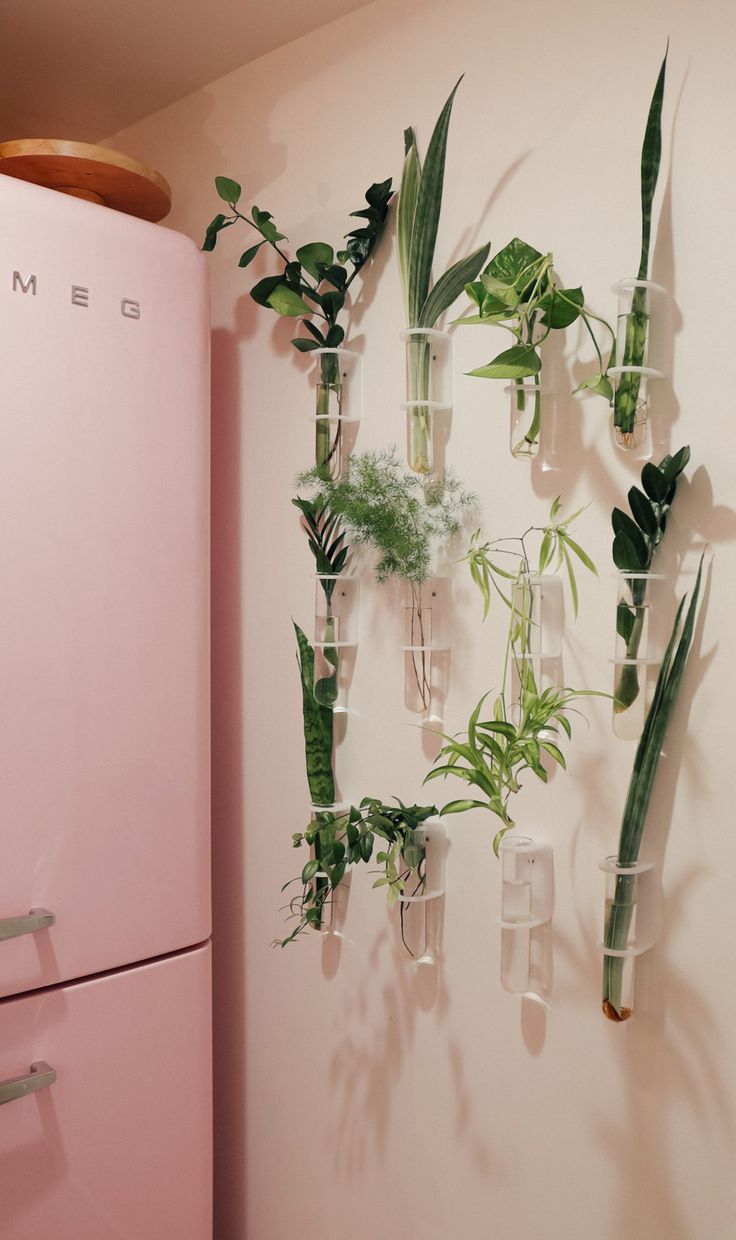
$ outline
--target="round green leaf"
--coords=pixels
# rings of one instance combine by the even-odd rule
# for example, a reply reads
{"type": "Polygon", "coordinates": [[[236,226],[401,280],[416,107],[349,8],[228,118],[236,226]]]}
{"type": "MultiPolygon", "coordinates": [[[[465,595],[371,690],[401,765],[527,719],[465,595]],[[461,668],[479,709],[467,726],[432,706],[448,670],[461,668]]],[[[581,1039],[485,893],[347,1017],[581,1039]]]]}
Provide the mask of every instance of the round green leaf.
{"type": "Polygon", "coordinates": [[[219,176],[215,178],[215,184],[217,192],[220,198],[227,203],[234,204],[238,202],[242,192],[241,186],[237,182],[227,177],[219,176]]]}
{"type": "Polygon", "coordinates": [[[304,300],[292,289],[283,284],[279,283],[268,296],[267,302],[280,316],[294,317],[311,314],[311,310],[304,300]]]}

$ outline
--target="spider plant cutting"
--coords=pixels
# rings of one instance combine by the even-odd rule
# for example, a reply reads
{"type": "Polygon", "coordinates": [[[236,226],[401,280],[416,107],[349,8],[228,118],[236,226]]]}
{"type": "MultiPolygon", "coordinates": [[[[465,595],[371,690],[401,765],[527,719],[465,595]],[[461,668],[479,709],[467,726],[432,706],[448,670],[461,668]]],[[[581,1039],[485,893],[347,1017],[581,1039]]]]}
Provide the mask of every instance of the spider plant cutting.
{"type": "Polygon", "coordinates": [[[609,372],[618,375],[614,399],[614,432],[618,445],[627,449],[639,446],[637,427],[645,416],[641,391],[649,328],[648,283],[652,212],[661,159],[661,120],[665,83],[667,50],[660,68],[650,104],[641,155],[641,203],[642,225],[639,267],[635,281],[625,282],[631,286],[631,303],[627,313],[619,317],[616,353],[617,368],[609,367],[609,372]]]}
{"type": "Polygon", "coordinates": [[[512,388],[512,429],[511,452],[518,459],[532,459],[538,452],[542,410],[542,345],[552,331],[564,330],[579,320],[585,327],[593,343],[599,364],[596,389],[611,399],[614,391],[604,373],[604,362],[592,323],[602,324],[615,342],[611,327],[586,307],[582,287],[562,288],[554,273],[554,259],[551,253],[543,254],[517,236],[492,258],[478,280],[467,284],[466,291],[477,309],[457,321],[462,324],[487,324],[503,326],[514,338],[515,344],[501,352],[488,363],[469,372],[473,377],[507,380],[512,388]]]}
{"type": "Polygon", "coordinates": [[[326,904],[345,876],[347,866],[370,862],[372,858],[381,867],[373,888],[386,887],[389,905],[396,903],[406,891],[415,896],[424,890],[426,882],[421,830],[427,819],[437,814],[436,806],[407,806],[396,797],[396,805],[385,804],[379,798],[367,797],[340,815],[330,810],[319,811],[304,832],[295,832],[292,838],[295,849],[306,844],[315,854],[304,866],[299,876],[284,884],[282,892],[295,885],[299,890],[288,902],[288,914],[297,924],[283,940],[277,940],[276,945],[287,946],[308,928],[318,928],[322,925],[326,904]],[[376,840],[384,844],[374,855],[376,840]]]}
{"type": "Polygon", "coordinates": [[[490,710],[485,707],[490,691],[481,698],[471,716],[466,733],[459,737],[444,736],[445,743],[425,781],[454,775],[475,790],[475,797],[452,800],[441,809],[442,814],[463,812],[471,808],[485,808],[502,821],[492,843],[497,857],[502,837],[516,825],[510,813],[511,797],[521,790],[521,777],[527,769],[545,784],[549,777],[542,760],[545,755],[564,769],[566,764],[559,742],[563,733],[570,740],[572,702],[581,697],[598,695],[595,691],[556,686],[539,687],[530,640],[537,620],[531,611],[529,581],[532,571],[526,542],[532,531],[541,535],[538,576],[551,564],[566,567],[573,606],[577,614],[578,593],[575,575],[576,561],[595,574],[596,568],[588,555],[570,535],[569,527],[582,510],[560,521],[561,502],[558,497],[552,506],[547,526],[530,528],[519,538],[482,544],[477,531],[465,560],[482,595],[485,619],[494,591],[509,611],[502,684],[490,710]],[[518,689],[509,691],[509,674],[513,670],[518,689]]]}
{"type": "Polygon", "coordinates": [[[448,135],[452,109],[460,78],[446,102],[434,127],[423,168],[412,127],[404,131],[405,154],[397,211],[397,249],[407,329],[408,460],[411,470],[427,476],[433,471],[432,408],[430,386],[432,350],[431,332],[444,312],[462,292],[467,282],[474,279],[487,257],[490,246],[486,244],[451,266],[433,285],[431,276],[442,203],[448,135]]]}
{"type": "MultiPolygon", "coordinates": [[[[698,608],[703,563],[702,557],[695,584],[686,612],[687,595],[680,602],[658,678],[653,699],[637,749],[623,813],[617,857],[618,866],[625,869],[635,866],[638,861],[659,760],[691,647],[698,608]]],[[[631,1017],[631,1009],[623,1003],[622,992],[625,960],[623,956],[606,953],[623,951],[627,948],[635,904],[635,874],[617,873],[613,899],[608,907],[605,923],[602,998],[602,1008],[605,1015],[618,1023],[631,1017]]]]}
{"type": "Polygon", "coordinates": [[[423,710],[428,708],[431,691],[421,587],[429,579],[431,561],[436,547],[446,543],[459,533],[465,518],[475,505],[475,497],[465,490],[450,470],[444,476],[424,480],[415,473],[405,470],[392,449],[352,455],[349,459],[349,472],[339,479],[324,479],[317,467],[298,476],[297,487],[312,492],[315,503],[340,518],[353,543],[370,547],[379,555],[374,574],[379,584],[393,578],[406,582],[411,602],[411,628],[419,640],[411,643],[412,674],[416,681],[418,700],[423,710]]]}
{"type": "Polygon", "coordinates": [[[334,594],[341,573],[345,570],[349,552],[339,517],[324,506],[313,501],[297,497],[291,501],[299,509],[310,549],[314,557],[318,584],[324,595],[325,616],[317,631],[324,661],[329,670],[325,676],[315,675],[313,692],[317,703],[333,708],[338,698],[339,648],[337,644],[340,640],[339,617],[334,614],[333,603],[334,594]]]}
{"type": "Polygon", "coordinates": [[[676,494],[678,479],[690,460],[690,447],[685,445],[674,456],[666,455],[656,467],[653,463],[645,463],[641,475],[642,489],[633,486],[627,493],[631,516],[616,506],[611,514],[614,536],[612,552],[615,565],[628,581],[627,595],[617,603],[616,632],[623,643],[626,662],[616,663],[613,709],[616,715],[627,711],[638,698],[640,691],[638,658],[648,612],[648,574],[665,533],[669,513],[676,494]]]}
{"type": "Polygon", "coordinates": [[[351,286],[374,252],[383,232],[392,194],[392,179],[371,185],[365,194],[365,205],[350,214],[363,222],[346,235],[344,248],[336,250],[321,240],[298,247],[293,257],[281,245],[289,239],[277,229],[272,214],[253,205],[249,216],[237,209],[242,195],[242,187],[229,177],[215,177],[216,193],[230,208],[230,214],[219,213],[208,226],[202,249],[212,251],[221,232],[236,223],[241,223],[254,230],[261,239],[241,253],[239,266],[246,269],[263,247],[268,247],[278,259],[279,271],[257,281],[249,293],[256,303],[277,312],[278,316],[300,318],[304,333],[291,341],[301,354],[320,350],[320,381],[317,386],[315,464],[326,476],[337,471],[341,448],[343,383],[338,351],[345,340],[346,328],[339,320],[344,311],[351,286]]]}

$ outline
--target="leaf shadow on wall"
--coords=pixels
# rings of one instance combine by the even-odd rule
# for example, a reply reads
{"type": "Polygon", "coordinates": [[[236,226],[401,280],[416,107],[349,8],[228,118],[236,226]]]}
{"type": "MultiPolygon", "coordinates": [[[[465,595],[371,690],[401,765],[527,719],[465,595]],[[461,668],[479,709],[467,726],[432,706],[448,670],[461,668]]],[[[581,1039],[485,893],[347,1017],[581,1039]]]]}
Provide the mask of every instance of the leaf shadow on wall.
{"type": "Polygon", "coordinates": [[[245,921],[243,898],[243,794],[244,780],[242,734],[242,616],[241,549],[242,507],[240,467],[240,364],[237,341],[229,331],[215,330],[212,334],[212,413],[211,417],[212,539],[211,615],[212,631],[212,816],[213,942],[227,945],[227,950],[213,952],[214,1061],[219,1067],[214,1079],[215,1235],[239,1235],[245,1208],[245,1068],[242,1049],[246,1042],[244,993],[245,921]]]}
{"type": "Polygon", "coordinates": [[[446,1028],[450,1000],[441,965],[417,967],[408,959],[400,937],[397,914],[393,924],[378,935],[367,958],[363,975],[339,1015],[341,1028],[336,1033],[337,1047],[330,1062],[329,1077],[337,1117],[329,1138],[335,1169],[350,1176],[360,1176],[367,1157],[386,1158],[388,1138],[401,1118],[391,1113],[399,1107],[398,1096],[420,1097],[431,1127],[432,1142],[441,1141],[442,1130],[452,1125],[458,1152],[462,1148],[479,1174],[501,1183],[507,1172],[502,1153],[489,1147],[487,1133],[479,1128],[474,1119],[473,1089],[465,1077],[461,1044],[446,1028]],[[414,1054],[419,1022],[434,1013],[432,1079],[428,1079],[420,1058],[414,1054]],[[450,1118],[441,1100],[442,1081],[437,1076],[443,1034],[447,1073],[445,1085],[454,1099],[454,1115],[450,1118]],[[386,980],[387,964],[392,967],[392,976],[386,980]]]}
{"type": "MultiPolygon", "coordinates": [[[[707,877],[702,866],[694,862],[676,885],[667,889],[663,925],[654,948],[636,960],[636,1007],[631,1021],[616,1026],[600,1016],[601,1035],[608,1038],[618,1059],[618,1070],[600,1091],[604,1106],[614,1090],[615,1107],[589,1115],[596,1137],[620,1171],[621,1191],[616,1196],[616,1228],[622,1235],[666,1235],[674,1240],[690,1240],[692,1233],[684,1202],[678,1201],[674,1154],[667,1144],[683,1107],[689,1107],[702,1128],[704,1141],[712,1142],[718,1129],[727,1145],[733,1142],[736,1124],[721,1076],[722,1067],[712,1038],[713,1016],[696,984],[678,968],[669,948],[671,927],[688,922],[687,894],[707,877]]],[[[679,772],[685,768],[695,796],[698,792],[698,774],[702,764],[697,751],[697,735],[689,732],[688,723],[694,698],[713,660],[715,649],[702,654],[702,631],[711,590],[708,575],[688,665],[657,776],[642,853],[662,870],[676,799],[679,772]]],[[[576,940],[557,943],[572,964],[587,1002],[598,996],[602,957],[594,945],[600,938],[599,918],[591,925],[582,919],[576,940]]],[[[580,821],[600,822],[606,808],[599,801],[604,781],[589,770],[582,784],[590,793],[580,821]]]]}

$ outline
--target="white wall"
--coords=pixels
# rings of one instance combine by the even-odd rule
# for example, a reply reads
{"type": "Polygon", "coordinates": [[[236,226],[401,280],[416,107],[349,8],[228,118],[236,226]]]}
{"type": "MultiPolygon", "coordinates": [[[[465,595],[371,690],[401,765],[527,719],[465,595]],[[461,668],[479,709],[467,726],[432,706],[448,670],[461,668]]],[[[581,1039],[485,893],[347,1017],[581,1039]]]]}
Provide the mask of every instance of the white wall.
{"type": "MultiPolygon", "coordinates": [[[[290,504],[293,475],[311,459],[309,368],[288,344],[293,328],[254,306],[247,293],[259,269],[237,270],[246,235],[225,234],[211,260],[214,343],[215,830],[218,1059],[217,1240],[440,1238],[723,1240],[732,1233],[735,1117],[733,939],[731,629],[734,602],[733,403],[729,386],[736,175],[730,131],[736,105],[732,60],[736,18],[727,3],[592,6],[584,1],[440,4],[381,1],[242,69],[120,135],[114,143],[165,172],[176,194],[170,224],[199,239],[219,205],[211,181],[220,172],[243,181],[244,200],[271,211],[295,245],[318,238],[336,242],[370,181],[401,173],[403,127],[414,124],[422,151],[453,81],[464,71],[452,121],[437,268],[489,237],[497,249],[515,234],[555,254],[557,271],[605,315],[615,313],[609,284],[632,271],[638,259],[638,159],[645,115],[667,34],[672,41],[664,123],[670,176],[659,223],[652,276],[674,290],[677,308],[671,370],[654,405],[656,457],[689,441],[693,456],[661,557],[670,566],[707,540],[716,551],[706,610],[663,761],[650,817],[650,854],[664,858],[665,923],[658,946],[641,964],[637,1015],[616,1027],[599,1012],[600,857],[614,849],[634,748],[613,738],[606,702],[589,706],[569,748],[569,773],[523,789],[515,809],[520,827],[555,842],[557,892],[552,1009],[518,1002],[499,987],[499,869],[489,846],[496,821],[481,813],[452,820],[443,968],[423,976],[403,957],[396,927],[364,872],[352,886],[345,940],[270,949],[282,927],[279,886],[296,871],[289,835],[303,825],[307,795],[291,617],[309,628],[313,605],[310,557],[290,504]]],[[[564,664],[567,683],[609,688],[613,633],[609,513],[637,478],[638,468],[613,453],[604,405],[563,400],[565,451],[559,473],[511,460],[502,387],[462,376],[504,345],[478,327],[455,335],[455,406],[448,458],[482,500],[484,529],[495,538],[541,523],[556,493],[574,507],[592,500],[578,534],[601,568],[600,581],[582,581],[581,617],[567,626],[564,664]]],[[[397,597],[366,579],[349,727],[336,757],[342,794],[419,797],[432,746],[403,714],[397,597]]],[[[391,229],[368,278],[351,339],[364,356],[365,411],[358,447],[403,443],[401,309],[391,229]]],[[[446,729],[460,730],[481,693],[499,683],[501,616],[481,628],[479,601],[457,569],[455,639],[446,729]]],[[[590,350],[570,331],[565,366],[575,372],[590,350]]],[[[455,787],[425,789],[447,800],[455,787]]]]}

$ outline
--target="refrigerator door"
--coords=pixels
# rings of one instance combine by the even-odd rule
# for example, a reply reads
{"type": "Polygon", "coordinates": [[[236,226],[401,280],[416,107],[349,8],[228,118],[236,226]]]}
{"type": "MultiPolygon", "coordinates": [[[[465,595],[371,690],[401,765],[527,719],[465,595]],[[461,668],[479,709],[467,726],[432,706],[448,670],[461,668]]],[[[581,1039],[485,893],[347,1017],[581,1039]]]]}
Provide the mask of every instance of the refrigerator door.
{"type": "Polygon", "coordinates": [[[0,994],[11,994],[159,955],[206,939],[210,929],[209,882],[208,314],[205,269],[195,245],[177,233],[0,175],[0,334],[3,352],[0,475],[0,769],[3,857],[0,873],[0,994]],[[54,925],[6,937],[36,907],[54,914],[54,925]]]}
{"type": "Polygon", "coordinates": [[[43,1063],[55,1081],[0,1105],[0,1236],[10,1240],[211,1240],[211,1046],[209,1028],[210,944],[165,959],[80,983],[0,1002],[0,1098],[20,1087],[6,1084],[28,1075],[31,1064],[43,1063]]]}

